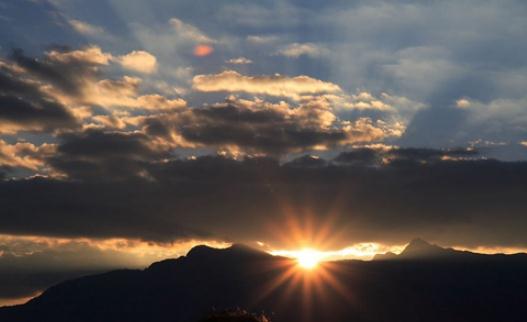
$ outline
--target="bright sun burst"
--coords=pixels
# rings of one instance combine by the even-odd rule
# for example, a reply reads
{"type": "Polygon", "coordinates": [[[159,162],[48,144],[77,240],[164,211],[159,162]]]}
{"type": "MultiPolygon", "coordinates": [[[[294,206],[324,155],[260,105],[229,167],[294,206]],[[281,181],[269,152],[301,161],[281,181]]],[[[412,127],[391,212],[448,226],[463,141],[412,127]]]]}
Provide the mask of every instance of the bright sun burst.
{"type": "Polygon", "coordinates": [[[299,266],[304,269],[311,270],[318,266],[318,265],[322,258],[321,254],[318,251],[311,249],[306,248],[298,252],[295,256],[299,266]]]}

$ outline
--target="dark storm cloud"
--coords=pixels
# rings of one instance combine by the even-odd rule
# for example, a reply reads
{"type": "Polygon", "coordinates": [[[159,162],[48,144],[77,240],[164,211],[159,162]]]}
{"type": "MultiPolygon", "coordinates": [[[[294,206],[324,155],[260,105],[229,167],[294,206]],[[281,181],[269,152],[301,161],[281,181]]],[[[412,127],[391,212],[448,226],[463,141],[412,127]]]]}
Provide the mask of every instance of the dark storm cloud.
{"type": "Polygon", "coordinates": [[[443,159],[455,159],[472,158],[476,157],[480,154],[476,149],[464,148],[443,149],[419,148],[399,148],[395,149],[392,149],[384,153],[384,157],[389,159],[393,162],[394,160],[398,161],[419,162],[432,162],[439,161],[443,159]]]}
{"type": "Polygon", "coordinates": [[[22,67],[31,75],[47,83],[51,84],[59,89],[63,92],[70,95],[80,95],[85,79],[94,75],[96,71],[95,67],[101,65],[92,60],[70,54],[67,52],[76,53],[66,49],[57,49],[51,52],[54,56],[49,54],[39,59],[27,56],[24,53],[21,49],[14,49],[11,58],[16,64],[22,67]],[[53,57],[59,57],[59,59],[53,59],[53,57]]]}
{"type": "Polygon", "coordinates": [[[182,125],[180,131],[184,138],[190,141],[202,143],[208,145],[226,145],[230,144],[251,149],[273,153],[284,153],[298,149],[302,150],[316,145],[333,146],[346,139],[346,135],[344,131],[312,126],[308,127],[301,124],[301,120],[290,120],[283,114],[266,111],[239,111],[235,106],[226,106],[200,110],[195,113],[196,118],[195,122],[182,125]]]}
{"type": "Polygon", "coordinates": [[[340,153],[334,160],[335,163],[339,164],[341,163],[349,165],[362,165],[366,166],[378,164],[379,155],[378,151],[368,148],[358,148],[351,151],[340,153]]]}
{"type": "MultiPolygon", "coordinates": [[[[5,181],[0,184],[2,214],[0,229],[2,233],[38,235],[108,237],[118,236],[162,241],[193,237],[227,239],[241,241],[261,240],[279,243],[277,228],[288,217],[295,217],[301,222],[310,216],[318,225],[330,220],[340,245],[370,240],[388,243],[403,243],[416,235],[448,245],[527,245],[523,228],[527,224],[524,214],[527,208],[524,196],[527,191],[527,163],[521,162],[514,163],[480,159],[449,161],[434,157],[434,162],[395,162],[372,166],[342,165],[343,157],[336,158],[341,165],[310,158],[305,158],[283,165],[269,158],[251,158],[240,161],[218,157],[147,163],[148,179],[130,172],[127,180],[88,182],[57,181],[43,178],[14,181],[5,181]]],[[[412,155],[445,155],[449,152],[414,151],[402,153],[412,155]]],[[[102,169],[99,178],[104,177],[106,169],[102,169]]]]}
{"type": "Polygon", "coordinates": [[[479,157],[479,153],[476,149],[470,148],[439,149],[423,148],[405,148],[381,147],[376,149],[370,148],[359,148],[349,151],[340,153],[333,161],[336,164],[342,165],[365,166],[374,166],[382,164],[390,164],[392,165],[397,164],[401,165],[403,162],[416,163],[438,162],[444,160],[472,159],[479,157]]]}
{"type": "Polygon", "coordinates": [[[306,155],[301,157],[292,160],[286,163],[285,166],[290,167],[309,168],[313,168],[322,167],[327,165],[327,161],[324,159],[314,156],[309,155],[306,155]]]}
{"type": "Polygon", "coordinates": [[[14,96],[8,96],[0,95],[0,106],[2,106],[0,113],[0,118],[8,122],[23,126],[27,124],[30,128],[34,125],[45,128],[51,129],[55,127],[66,126],[71,126],[75,124],[74,118],[65,110],[63,106],[56,102],[49,102],[45,101],[37,102],[30,102],[14,96]]]}
{"type": "Polygon", "coordinates": [[[68,175],[72,179],[100,180],[104,181],[133,177],[147,173],[143,172],[147,163],[157,161],[168,155],[166,151],[156,148],[146,135],[140,133],[120,132],[106,132],[98,130],[88,130],[84,132],[63,135],[56,154],[47,161],[57,170],[68,175]]]}
{"type": "Polygon", "coordinates": [[[67,127],[72,127],[76,125],[75,119],[65,106],[47,96],[39,89],[38,85],[30,82],[24,81],[5,66],[0,65],[0,121],[4,126],[32,130],[48,130],[67,127]]]}

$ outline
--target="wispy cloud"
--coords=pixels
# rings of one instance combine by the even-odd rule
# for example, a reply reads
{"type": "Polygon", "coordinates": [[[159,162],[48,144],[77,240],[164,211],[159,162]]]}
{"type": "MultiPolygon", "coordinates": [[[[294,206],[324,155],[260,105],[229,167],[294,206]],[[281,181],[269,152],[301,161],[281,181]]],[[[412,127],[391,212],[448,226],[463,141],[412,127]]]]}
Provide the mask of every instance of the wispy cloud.
{"type": "Polygon", "coordinates": [[[183,38],[194,41],[194,42],[198,43],[209,44],[217,42],[208,36],[198,28],[193,25],[186,23],[181,20],[177,18],[171,18],[169,21],[170,24],[179,35],[183,38]]]}
{"type": "Polygon", "coordinates": [[[280,55],[291,58],[297,58],[301,56],[318,57],[322,56],[323,54],[327,52],[327,49],[313,43],[292,43],[278,50],[275,54],[280,55]]]}
{"type": "Polygon", "coordinates": [[[73,19],[68,20],[68,21],[71,26],[76,31],[81,34],[89,36],[94,36],[103,35],[105,32],[104,28],[103,28],[99,26],[93,25],[83,21],[75,19],[73,19]]]}
{"type": "Polygon", "coordinates": [[[244,65],[253,63],[253,61],[245,57],[240,56],[242,57],[233,58],[226,61],[226,63],[230,64],[239,65],[244,65]]]}

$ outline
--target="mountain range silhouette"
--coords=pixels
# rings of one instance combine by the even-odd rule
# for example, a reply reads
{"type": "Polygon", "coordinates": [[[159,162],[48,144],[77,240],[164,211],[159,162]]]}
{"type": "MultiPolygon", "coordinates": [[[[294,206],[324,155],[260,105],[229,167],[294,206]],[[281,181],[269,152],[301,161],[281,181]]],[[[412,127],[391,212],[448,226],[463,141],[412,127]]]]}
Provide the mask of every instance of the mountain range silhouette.
{"type": "Polygon", "coordinates": [[[527,319],[527,254],[501,255],[486,255],[443,248],[419,239],[412,240],[401,254],[385,254],[376,256],[372,261],[347,260],[322,264],[321,268],[310,272],[297,269],[294,260],[270,255],[243,245],[236,244],[226,249],[216,249],[205,246],[197,246],[191,249],[186,256],[154,263],[144,270],[118,270],[66,281],[48,289],[42,294],[23,305],[0,308],[0,321],[13,322],[129,322],[150,321],[155,322],[198,321],[211,312],[240,307],[251,312],[264,313],[271,321],[282,322],[310,321],[331,322],[411,322],[415,321],[442,322],[470,321],[523,322],[527,319]]]}

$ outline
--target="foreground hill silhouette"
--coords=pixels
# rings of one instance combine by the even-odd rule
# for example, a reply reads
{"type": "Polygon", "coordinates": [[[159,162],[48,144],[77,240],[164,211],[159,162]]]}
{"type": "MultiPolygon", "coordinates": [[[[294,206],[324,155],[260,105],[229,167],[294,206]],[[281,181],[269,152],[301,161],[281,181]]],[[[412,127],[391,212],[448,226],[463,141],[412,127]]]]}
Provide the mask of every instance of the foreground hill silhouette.
{"type": "Polygon", "coordinates": [[[252,312],[264,313],[274,322],[316,321],[327,322],[425,321],[429,322],[484,321],[527,321],[527,255],[485,255],[446,249],[418,239],[412,241],[400,255],[390,254],[377,256],[372,262],[344,261],[324,264],[336,284],[322,283],[316,287],[305,282],[316,278],[317,270],[310,273],[298,271],[290,278],[281,278],[294,264],[293,260],[273,256],[238,244],[226,249],[215,249],[204,246],[196,246],[185,256],[155,263],[144,270],[121,270],[81,278],[58,284],[24,305],[0,309],[0,321],[87,322],[150,321],[154,322],[199,321],[213,310],[241,307],[252,312]],[[284,282],[270,292],[270,286],[278,279],[284,282]]]}

